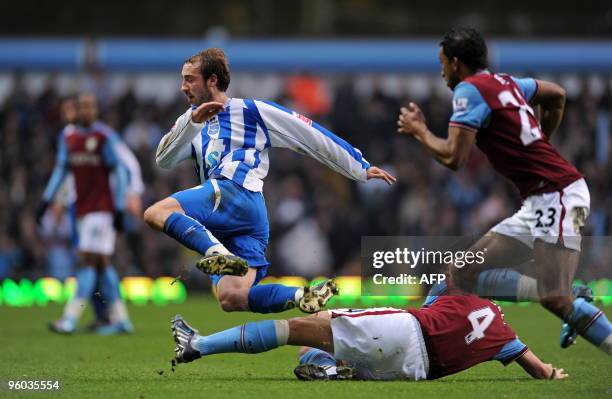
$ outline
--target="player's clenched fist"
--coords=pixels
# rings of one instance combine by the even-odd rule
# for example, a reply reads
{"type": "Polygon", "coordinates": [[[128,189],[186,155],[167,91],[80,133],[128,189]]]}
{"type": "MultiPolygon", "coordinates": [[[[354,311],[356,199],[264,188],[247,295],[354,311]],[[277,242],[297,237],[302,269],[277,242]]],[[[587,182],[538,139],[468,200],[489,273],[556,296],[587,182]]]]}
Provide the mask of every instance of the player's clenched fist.
{"type": "Polygon", "coordinates": [[[208,102],[200,105],[195,109],[193,111],[191,117],[194,123],[201,123],[206,121],[216,115],[223,110],[223,104],[219,102],[208,102]]]}
{"type": "Polygon", "coordinates": [[[398,132],[416,136],[418,136],[427,129],[425,118],[420,108],[414,103],[410,101],[408,107],[402,107],[400,110],[400,114],[397,122],[398,128],[398,132]]]}

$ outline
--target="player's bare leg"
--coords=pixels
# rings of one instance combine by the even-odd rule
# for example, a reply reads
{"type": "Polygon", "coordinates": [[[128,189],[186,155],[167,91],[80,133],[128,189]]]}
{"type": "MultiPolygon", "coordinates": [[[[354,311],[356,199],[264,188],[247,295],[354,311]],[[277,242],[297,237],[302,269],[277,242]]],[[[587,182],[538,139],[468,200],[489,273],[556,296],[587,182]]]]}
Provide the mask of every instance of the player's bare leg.
{"type": "MultiPolygon", "coordinates": [[[[474,263],[459,269],[453,265],[449,266],[450,273],[454,282],[466,291],[478,294],[483,296],[482,280],[478,283],[482,273],[492,269],[509,268],[522,264],[526,262],[533,257],[532,250],[520,241],[514,238],[494,232],[488,232],[467,250],[472,252],[482,251],[485,253],[484,257],[485,261],[481,264],[474,263]]],[[[519,283],[526,297],[535,297],[537,294],[535,280],[525,275],[519,283]]],[[[494,297],[498,293],[495,286],[486,288],[489,295],[494,297]]]]}
{"type": "Polygon", "coordinates": [[[257,271],[253,268],[249,268],[248,272],[243,276],[237,276],[227,275],[220,279],[215,291],[216,296],[220,305],[223,310],[228,312],[235,311],[246,311],[250,310],[248,300],[249,291],[255,280],[257,271]]]}
{"type": "Polygon", "coordinates": [[[185,213],[177,200],[171,197],[168,197],[157,202],[146,209],[144,213],[144,221],[152,228],[158,231],[163,231],[166,221],[173,212],[185,213]]]}
{"type": "Polygon", "coordinates": [[[296,346],[304,346],[313,348],[317,348],[329,353],[333,353],[334,349],[333,342],[333,337],[331,327],[331,317],[329,312],[325,311],[305,317],[294,318],[289,320],[289,332],[288,344],[296,346]]]}
{"type": "Polygon", "coordinates": [[[547,309],[556,315],[560,318],[564,317],[571,307],[573,300],[571,293],[571,287],[576,271],[580,256],[580,252],[566,248],[560,245],[553,244],[549,244],[541,240],[534,241],[534,256],[536,268],[539,298],[541,304],[547,309]]]}

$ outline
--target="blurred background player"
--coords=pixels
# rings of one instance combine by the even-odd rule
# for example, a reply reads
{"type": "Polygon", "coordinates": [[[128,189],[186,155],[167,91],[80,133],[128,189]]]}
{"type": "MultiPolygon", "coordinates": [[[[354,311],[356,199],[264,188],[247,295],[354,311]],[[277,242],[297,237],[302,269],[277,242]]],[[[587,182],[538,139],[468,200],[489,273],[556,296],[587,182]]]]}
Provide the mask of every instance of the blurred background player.
{"type": "MultiPolygon", "coordinates": [[[[117,140],[116,145],[117,156],[127,172],[127,185],[125,195],[125,217],[122,223],[122,231],[126,239],[128,248],[137,264],[140,264],[141,247],[140,226],[142,218],[142,195],[144,191],[144,185],[140,165],[137,158],[123,140],[117,140]]],[[[118,334],[131,331],[131,327],[127,330],[122,323],[113,323],[109,305],[115,295],[111,292],[110,296],[106,293],[103,275],[104,271],[98,271],[98,287],[101,295],[93,294],[92,299],[96,318],[90,329],[101,335],[118,334]]],[[[112,179],[111,183],[114,191],[118,189],[117,179],[112,179]]]]}
{"type": "Polygon", "coordinates": [[[311,157],[349,178],[364,182],[369,179],[381,179],[390,184],[396,180],[385,171],[369,164],[362,156],[360,151],[318,124],[305,117],[271,102],[227,97],[226,93],[231,79],[228,61],[222,49],[210,48],[189,58],[183,65],[181,89],[191,105],[159,143],[156,156],[157,165],[166,168],[175,167],[179,162],[192,158],[201,185],[179,192],[147,208],[144,219],[152,228],[164,232],[187,247],[203,255],[197,266],[201,271],[211,274],[221,308],[226,311],[251,311],[259,313],[278,312],[297,306],[304,312],[317,312],[337,292],[333,281],[329,280],[314,287],[291,287],[278,284],[256,285],[265,276],[269,264],[265,256],[269,233],[268,217],[262,192],[263,182],[269,168],[268,151],[270,147],[288,148],[311,157]]]}
{"type": "Polygon", "coordinates": [[[309,317],[253,322],[203,337],[178,314],[172,321],[172,331],[176,343],[175,352],[177,361],[185,363],[210,355],[222,353],[260,353],[285,345],[305,346],[301,351],[300,364],[295,370],[296,377],[306,380],[350,379],[387,380],[411,380],[436,379],[462,371],[486,361],[497,360],[507,365],[515,361],[535,379],[561,379],[567,377],[563,369],[558,369],[544,363],[523,343],[506,323],[498,304],[454,289],[449,295],[433,298],[421,309],[403,309],[387,308],[330,310],[309,317]]]}
{"type": "Polygon", "coordinates": [[[444,166],[456,170],[466,163],[474,142],[487,157],[494,169],[514,183],[523,199],[523,205],[517,213],[499,223],[469,249],[473,251],[487,250],[484,264],[451,269],[454,281],[472,292],[510,295],[516,300],[535,299],[568,324],[562,331],[561,343],[564,348],[577,333],[608,354],[612,354],[612,326],[602,311],[583,298],[573,296],[571,286],[579,261],[581,245],[581,232],[590,209],[590,194],[583,175],[550,144],[549,139],[561,123],[565,102],[565,91],[555,83],[529,78],[520,79],[488,71],[487,48],[484,40],[477,30],[462,28],[448,32],[440,44],[439,58],[442,68],[442,76],[453,93],[453,110],[446,139],[439,138],[430,131],[419,107],[413,103],[402,109],[398,120],[399,132],[413,136],[444,166]],[[535,280],[514,271],[485,270],[494,267],[512,267],[525,262],[532,257],[535,261],[535,280]],[[536,117],[530,105],[540,106],[540,122],[536,117]]]}
{"type": "Polygon", "coordinates": [[[68,124],[60,136],[55,168],[45,191],[37,213],[39,220],[52,201],[68,173],[73,172],[76,192],[76,209],[79,255],[81,267],[76,273],[77,289],[75,297],[67,303],[62,318],[50,324],[50,329],[55,332],[64,333],[74,332],[85,305],[95,291],[97,270],[101,271],[104,290],[109,300],[111,322],[127,332],[132,330],[125,305],[119,296],[119,278],[110,261],[110,257],[114,251],[116,231],[122,229],[125,204],[125,192],[127,181],[126,171],[119,160],[115,146],[118,139],[116,134],[107,126],[98,121],[98,108],[95,96],[88,93],[78,95],[76,103],[77,117],[76,124],[68,124]],[[112,172],[116,181],[116,188],[112,191],[110,179],[112,172]]]}

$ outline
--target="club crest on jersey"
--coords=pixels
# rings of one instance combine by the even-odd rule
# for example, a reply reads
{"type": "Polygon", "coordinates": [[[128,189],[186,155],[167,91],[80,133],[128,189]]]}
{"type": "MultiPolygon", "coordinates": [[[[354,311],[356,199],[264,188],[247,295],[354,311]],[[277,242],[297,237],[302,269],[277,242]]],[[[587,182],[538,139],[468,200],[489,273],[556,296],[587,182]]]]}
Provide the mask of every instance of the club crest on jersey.
{"type": "Polygon", "coordinates": [[[293,110],[293,115],[297,117],[297,118],[301,120],[310,126],[312,125],[312,120],[294,111],[293,110]]]}
{"type": "Polygon", "coordinates": [[[461,97],[453,100],[453,111],[456,112],[460,112],[465,111],[467,110],[468,102],[468,98],[466,97],[461,97]]]}
{"type": "Polygon", "coordinates": [[[94,137],[89,137],[85,142],[85,150],[89,152],[94,152],[98,145],[98,140],[94,137]]]}
{"type": "Polygon", "coordinates": [[[217,117],[214,117],[208,121],[208,134],[211,135],[215,135],[219,133],[220,129],[220,125],[217,117]]]}

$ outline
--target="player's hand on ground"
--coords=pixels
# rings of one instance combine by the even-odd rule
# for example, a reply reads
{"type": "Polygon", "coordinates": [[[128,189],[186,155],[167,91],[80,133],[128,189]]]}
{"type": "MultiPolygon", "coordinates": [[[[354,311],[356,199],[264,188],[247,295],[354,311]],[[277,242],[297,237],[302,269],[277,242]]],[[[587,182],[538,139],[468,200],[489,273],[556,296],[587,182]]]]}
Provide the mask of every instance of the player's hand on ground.
{"type": "Polygon", "coordinates": [[[208,102],[202,104],[193,110],[191,117],[194,123],[201,123],[206,121],[216,115],[223,110],[223,104],[219,102],[208,102]]]}
{"type": "Polygon", "coordinates": [[[569,375],[566,373],[565,373],[564,369],[560,368],[555,368],[551,366],[552,370],[550,379],[556,380],[560,379],[564,379],[568,377],[569,375]]]}
{"type": "Polygon", "coordinates": [[[404,133],[409,135],[418,136],[423,132],[427,130],[426,121],[424,115],[416,103],[410,102],[407,107],[401,107],[397,123],[398,127],[397,132],[404,133]]]}
{"type": "Polygon", "coordinates": [[[379,179],[383,180],[389,184],[390,185],[394,183],[397,179],[393,176],[384,170],[375,166],[372,166],[368,168],[366,172],[368,180],[373,179],[379,179]]]}

